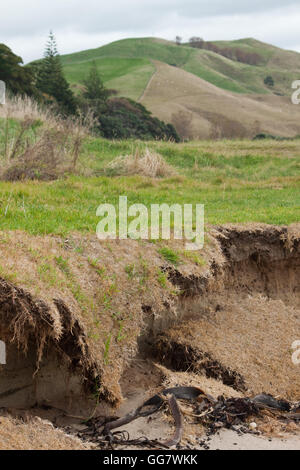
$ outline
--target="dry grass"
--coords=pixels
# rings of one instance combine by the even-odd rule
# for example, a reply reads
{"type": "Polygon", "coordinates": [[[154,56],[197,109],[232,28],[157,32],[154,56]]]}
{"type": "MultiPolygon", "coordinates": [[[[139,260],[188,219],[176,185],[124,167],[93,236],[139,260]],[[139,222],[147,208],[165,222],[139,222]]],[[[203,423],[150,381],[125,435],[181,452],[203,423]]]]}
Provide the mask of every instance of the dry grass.
{"type": "Polygon", "coordinates": [[[192,139],[195,134],[195,131],[193,125],[193,114],[190,112],[181,110],[179,111],[174,113],[171,118],[171,121],[183,141],[187,141],[191,139],[192,139]]]}
{"type": "Polygon", "coordinates": [[[119,176],[120,175],[125,176],[136,175],[140,175],[153,178],[166,177],[175,175],[175,169],[169,165],[160,154],[146,148],[144,152],[140,152],[138,148],[134,154],[128,155],[118,157],[108,164],[105,170],[107,174],[119,176]]]}
{"type": "Polygon", "coordinates": [[[0,116],[5,118],[4,131],[4,136],[0,153],[1,160],[0,173],[0,178],[6,181],[28,180],[32,179],[51,180],[70,172],[75,172],[84,138],[88,135],[94,123],[93,115],[89,112],[84,116],[72,117],[64,119],[52,113],[51,108],[47,110],[28,97],[22,98],[21,97],[9,99],[4,107],[0,107],[0,116]]]}
{"type": "Polygon", "coordinates": [[[7,97],[5,106],[0,106],[0,118],[12,118],[20,120],[24,120],[28,117],[33,120],[40,120],[54,126],[56,122],[56,118],[52,112],[50,107],[42,107],[38,102],[28,96],[24,97],[19,96],[15,97],[7,97]]]}
{"type": "MultiPolygon", "coordinates": [[[[159,255],[160,243],[156,244],[131,240],[100,242],[95,236],[72,234],[66,240],[52,236],[31,236],[23,232],[2,232],[0,238],[0,276],[16,286],[22,286],[28,294],[2,283],[1,298],[6,306],[6,310],[1,310],[0,337],[19,344],[25,351],[30,335],[36,338],[39,362],[48,343],[57,341],[58,348],[64,348],[60,341],[63,335],[70,334],[70,341],[80,358],[80,366],[86,376],[101,377],[100,395],[114,405],[121,401],[120,379],[129,361],[136,353],[138,340],[147,322],[147,338],[166,330],[169,339],[208,352],[220,362],[243,376],[249,389],[259,393],[263,391],[295,398],[299,392],[299,370],[292,364],[290,347],[299,328],[299,298],[296,293],[292,297],[293,283],[297,282],[296,266],[292,266],[293,256],[288,250],[285,271],[281,266],[276,270],[270,268],[268,290],[274,298],[267,300],[254,290],[251,297],[236,288],[239,282],[254,286],[257,275],[245,262],[243,270],[229,276],[233,283],[224,290],[224,280],[211,269],[212,261],[219,274],[224,268],[224,255],[213,230],[201,256],[207,261],[204,267],[182,257],[176,270],[159,255]],[[60,310],[52,299],[60,299],[68,309],[60,310]],[[169,265],[164,284],[160,282],[161,271],[169,265]],[[278,289],[277,299],[271,288],[278,289]],[[201,286],[206,288],[199,296],[201,286]],[[179,297],[179,289],[185,296],[179,297]],[[282,296],[287,290],[287,297],[282,296]]],[[[278,239],[278,247],[282,244],[281,236],[283,228],[253,225],[245,231],[246,242],[238,252],[250,257],[251,239],[256,251],[259,238],[264,253],[273,245],[268,242],[268,236],[278,239]]],[[[182,243],[170,241],[168,245],[178,251],[182,243]]],[[[68,347],[67,353],[72,360],[72,348],[68,347]]],[[[265,289],[262,280],[259,289],[265,289]]]]}
{"type": "Polygon", "coordinates": [[[143,97],[142,102],[154,115],[167,122],[173,122],[179,132],[182,131],[183,136],[196,139],[221,138],[251,138],[261,132],[276,135],[291,137],[300,134],[299,113],[298,107],[291,104],[290,98],[273,95],[242,95],[221,89],[183,70],[159,62],[155,62],[157,70],[143,97]],[[190,123],[187,130],[185,123],[180,124],[180,114],[186,123],[186,116],[189,116],[190,123]]]}
{"type": "Polygon", "coordinates": [[[221,395],[227,398],[236,397],[240,397],[244,395],[230,387],[225,385],[221,382],[212,378],[208,378],[205,376],[188,371],[189,372],[176,372],[168,369],[161,365],[157,365],[164,377],[163,384],[164,388],[168,388],[177,386],[179,384],[183,386],[192,386],[200,388],[204,393],[210,395],[216,399],[221,395]]]}
{"type": "MultiPolygon", "coordinates": [[[[0,284],[0,303],[7,305],[5,310],[0,310],[0,339],[19,344],[20,349],[26,351],[30,338],[34,337],[37,345],[37,360],[38,366],[48,345],[55,343],[61,353],[64,346],[59,341],[68,333],[76,355],[80,350],[80,365],[83,375],[89,379],[101,376],[101,386],[99,393],[109,402],[115,404],[121,400],[121,393],[119,381],[128,360],[136,353],[137,339],[143,327],[143,305],[147,305],[156,312],[163,311],[165,302],[169,305],[169,315],[174,315],[175,289],[167,279],[165,288],[159,283],[159,268],[162,261],[154,245],[148,243],[146,251],[143,244],[130,240],[121,244],[117,242],[101,242],[94,236],[70,235],[66,245],[63,240],[49,236],[33,237],[21,232],[1,233],[0,244],[0,259],[5,261],[0,263],[0,276],[12,283],[9,288],[4,282],[0,284]],[[54,299],[61,299],[68,310],[58,312],[54,299]],[[16,289],[12,286],[22,286],[26,291],[16,289]]],[[[72,348],[68,348],[66,353],[72,361],[72,348]]]]}
{"type": "Polygon", "coordinates": [[[0,450],[87,450],[92,448],[92,445],[88,443],[84,443],[77,438],[67,435],[62,431],[54,428],[52,424],[48,421],[43,420],[39,418],[29,418],[26,420],[15,419],[7,416],[0,416],[0,450]]]}
{"type": "Polygon", "coordinates": [[[249,394],[258,394],[264,392],[294,400],[299,400],[299,369],[292,363],[291,354],[291,346],[297,336],[296,332],[300,330],[299,311],[286,305],[280,300],[269,300],[259,295],[246,297],[231,295],[227,294],[222,296],[218,295],[221,311],[207,319],[199,319],[186,322],[170,330],[167,334],[169,340],[197,351],[206,351],[224,366],[241,374],[245,381],[249,394]]]}

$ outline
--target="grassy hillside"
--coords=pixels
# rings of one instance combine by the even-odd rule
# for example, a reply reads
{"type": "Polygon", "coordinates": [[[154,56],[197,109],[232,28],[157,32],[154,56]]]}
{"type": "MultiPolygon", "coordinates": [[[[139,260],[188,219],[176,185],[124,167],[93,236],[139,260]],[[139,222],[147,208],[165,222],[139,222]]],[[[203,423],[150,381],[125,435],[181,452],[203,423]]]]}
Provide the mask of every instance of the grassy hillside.
{"type": "Polygon", "coordinates": [[[155,115],[167,122],[172,122],[181,136],[188,139],[225,138],[250,138],[262,132],[275,135],[279,135],[292,137],[300,134],[299,107],[292,104],[289,98],[272,95],[245,95],[223,90],[179,68],[175,68],[160,62],[155,62],[156,72],[141,100],[144,105],[155,115]]]}
{"type": "Polygon", "coordinates": [[[76,89],[87,75],[89,65],[95,61],[106,85],[117,90],[120,95],[141,101],[158,118],[175,125],[178,133],[184,138],[229,138],[252,137],[261,132],[282,136],[292,137],[300,133],[298,108],[291,104],[291,83],[300,77],[300,53],[286,51],[250,38],[233,41],[218,41],[214,43],[219,49],[228,48],[259,56],[259,65],[250,65],[229,59],[220,54],[209,50],[193,48],[185,44],[178,46],[172,42],[155,38],[124,39],[98,48],[62,56],[66,76],[76,89]],[[265,85],[264,80],[267,76],[273,76],[274,87],[265,85]],[[175,115],[185,117],[185,124],[179,123],[175,115]]]}
{"type": "MultiPolygon", "coordinates": [[[[210,51],[192,48],[186,45],[178,46],[171,42],[153,38],[142,38],[140,39],[128,39],[115,42],[99,48],[62,56],[63,61],[68,79],[72,82],[80,82],[88,62],[94,60],[99,61],[99,68],[106,83],[123,75],[134,78],[146,64],[150,65],[148,60],[155,60],[179,67],[223,89],[240,93],[269,93],[273,92],[262,82],[267,75],[272,75],[275,81],[274,91],[290,95],[291,82],[299,76],[300,66],[300,54],[288,51],[251,39],[243,39],[236,41],[218,41],[214,43],[220,47],[239,48],[247,52],[256,53],[262,58],[260,66],[252,66],[228,59],[220,55],[210,51]],[[124,72],[120,71],[120,63],[124,68],[124,72]],[[140,62],[136,59],[142,59],[147,62],[140,62]]],[[[126,95],[126,87],[122,86],[119,91],[126,95]]],[[[148,78],[151,74],[150,68],[148,78]]],[[[146,85],[146,74],[144,83],[146,85]]]]}
{"type": "MultiPolygon", "coordinates": [[[[137,100],[143,92],[148,82],[155,70],[154,66],[148,59],[138,58],[128,58],[100,57],[95,60],[103,81],[108,88],[112,88],[118,90],[119,94],[126,97],[137,100]]],[[[83,61],[75,64],[69,64],[64,67],[66,76],[71,84],[81,84],[86,77],[88,72],[89,62],[83,61]]]]}

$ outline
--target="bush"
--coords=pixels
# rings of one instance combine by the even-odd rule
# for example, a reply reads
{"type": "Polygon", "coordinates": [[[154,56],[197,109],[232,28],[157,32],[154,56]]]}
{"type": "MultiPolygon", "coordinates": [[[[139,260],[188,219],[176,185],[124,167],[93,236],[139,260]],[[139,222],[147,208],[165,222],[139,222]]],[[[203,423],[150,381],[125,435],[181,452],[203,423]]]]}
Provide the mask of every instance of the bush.
{"type": "Polygon", "coordinates": [[[267,76],[264,80],[264,84],[270,87],[273,87],[274,85],[274,81],[272,77],[273,76],[267,76]]]}
{"type": "Polygon", "coordinates": [[[6,116],[3,122],[4,135],[0,142],[0,153],[1,159],[0,176],[1,180],[14,181],[28,179],[35,179],[48,180],[55,179],[67,172],[75,172],[83,140],[92,124],[92,119],[89,114],[84,118],[79,117],[75,118],[60,119],[42,111],[39,115],[39,107],[31,100],[26,98],[25,103],[18,97],[6,109],[6,116]],[[21,116],[25,108],[28,113],[32,109],[32,114],[21,116]],[[19,103],[20,108],[16,109],[19,103]],[[14,119],[17,116],[19,120],[14,119]]]}
{"type": "Polygon", "coordinates": [[[98,122],[98,130],[104,138],[115,139],[123,139],[134,138],[146,140],[156,139],[159,140],[171,140],[177,142],[180,140],[175,128],[170,124],[166,124],[153,116],[144,106],[132,100],[125,98],[112,98],[110,97],[117,94],[116,90],[106,89],[103,84],[95,63],[93,63],[88,76],[83,83],[85,88],[79,97],[79,105],[83,112],[87,109],[91,109],[98,122]]]}
{"type": "Polygon", "coordinates": [[[107,106],[106,111],[99,116],[99,130],[104,137],[111,139],[123,139],[134,138],[144,140],[150,140],[154,139],[161,140],[171,140],[177,142],[181,141],[175,129],[171,124],[167,124],[152,116],[150,112],[141,104],[126,98],[114,98],[107,101],[107,106]]]}
{"type": "Polygon", "coordinates": [[[259,133],[252,139],[255,140],[260,140],[267,139],[281,141],[288,141],[292,140],[297,139],[300,137],[297,135],[293,137],[273,136],[275,135],[264,133],[259,133]]]}
{"type": "Polygon", "coordinates": [[[164,177],[176,174],[174,168],[167,164],[161,155],[147,149],[142,155],[137,149],[135,155],[128,155],[119,157],[113,160],[105,169],[106,174],[111,176],[126,175],[133,175],[138,174],[149,177],[164,177]]]}

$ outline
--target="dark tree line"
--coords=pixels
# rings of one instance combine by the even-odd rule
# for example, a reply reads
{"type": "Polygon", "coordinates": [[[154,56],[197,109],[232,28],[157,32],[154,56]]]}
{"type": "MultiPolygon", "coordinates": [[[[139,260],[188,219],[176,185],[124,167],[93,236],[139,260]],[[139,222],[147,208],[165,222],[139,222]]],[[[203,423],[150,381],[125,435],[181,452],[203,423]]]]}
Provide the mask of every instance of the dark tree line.
{"type": "Polygon", "coordinates": [[[6,87],[14,94],[27,95],[31,96],[37,94],[34,84],[34,75],[32,70],[28,67],[24,67],[22,58],[14,54],[9,47],[4,44],[0,44],[0,79],[6,83],[6,87]]]}
{"type": "Polygon", "coordinates": [[[0,79],[5,82],[8,90],[13,94],[33,96],[46,106],[49,106],[62,117],[84,114],[92,110],[96,122],[95,131],[102,136],[109,138],[127,138],[154,139],[180,141],[179,137],[175,129],[171,124],[167,124],[152,116],[146,108],[140,104],[128,99],[114,97],[118,92],[105,88],[95,63],[92,63],[89,71],[83,83],[83,89],[79,95],[74,94],[64,75],[63,70],[54,35],[50,32],[43,59],[35,62],[28,66],[24,66],[21,58],[17,56],[4,44],[0,44],[0,79]]]}

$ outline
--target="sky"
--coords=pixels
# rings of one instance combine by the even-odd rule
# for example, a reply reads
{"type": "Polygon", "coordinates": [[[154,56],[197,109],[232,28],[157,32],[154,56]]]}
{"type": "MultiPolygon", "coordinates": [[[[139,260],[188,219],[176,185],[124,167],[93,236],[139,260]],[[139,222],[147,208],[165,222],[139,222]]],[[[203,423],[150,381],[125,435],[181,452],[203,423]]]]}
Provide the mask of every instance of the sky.
{"type": "Polygon", "coordinates": [[[178,35],[187,40],[193,36],[199,36],[207,40],[227,40],[251,37],[283,48],[300,51],[300,36],[299,32],[300,16],[300,0],[105,0],[9,0],[0,4],[0,42],[6,44],[26,62],[42,57],[49,30],[53,30],[57,40],[59,52],[63,54],[98,47],[113,41],[130,37],[157,37],[172,40],[178,35]]]}

